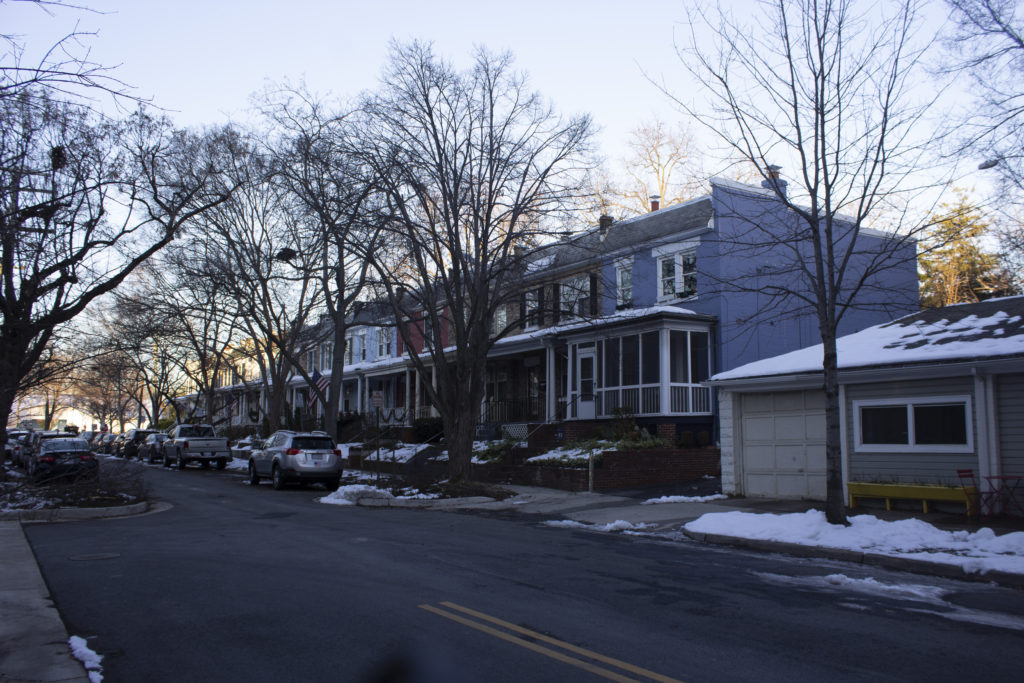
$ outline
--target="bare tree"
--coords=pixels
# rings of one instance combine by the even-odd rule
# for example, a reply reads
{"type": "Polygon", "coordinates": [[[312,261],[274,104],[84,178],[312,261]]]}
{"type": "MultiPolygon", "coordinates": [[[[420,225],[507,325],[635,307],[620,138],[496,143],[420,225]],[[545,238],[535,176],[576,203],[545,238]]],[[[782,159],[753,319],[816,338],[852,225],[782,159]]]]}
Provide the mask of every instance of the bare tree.
{"type": "Polygon", "coordinates": [[[486,357],[496,338],[491,325],[497,309],[518,295],[519,270],[515,247],[531,246],[549,231],[556,215],[580,195],[592,124],[586,115],[568,120],[558,117],[513,69],[511,55],[492,55],[480,49],[470,70],[461,73],[435,55],[428,44],[393,45],[380,94],[365,102],[369,119],[362,144],[368,162],[379,175],[388,210],[387,235],[402,263],[386,262],[383,252],[376,259],[408,356],[444,425],[453,480],[466,477],[485,383],[486,357]]]}
{"type": "Polygon", "coordinates": [[[726,205],[715,210],[746,222],[740,234],[720,237],[732,258],[748,262],[751,277],[716,284],[724,291],[757,291],[764,305],[751,322],[800,310],[814,312],[824,349],[822,362],[826,425],[827,517],[832,524],[846,522],[841,462],[836,336],[845,315],[860,307],[886,310],[892,299],[884,273],[906,270],[915,257],[913,237],[926,223],[887,224],[893,233],[883,238],[866,231],[882,210],[903,207],[920,187],[914,175],[923,164],[929,102],[910,99],[923,54],[913,46],[916,17],[914,0],[856,11],[852,0],[772,0],[761,3],[762,12],[748,23],[736,20],[723,9],[693,15],[689,44],[677,46],[683,65],[703,86],[700,94],[711,101],[707,112],[679,94],[673,98],[689,114],[759,171],[769,192],[753,202],[762,208],[732,212],[726,205]],[[774,163],[792,164],[794,182],[787,186],[774,163]]]}
{"type": "Polygon", "coordinates": [[[251,345],[267,401],[266,416],[272,429],[278,429],[288,409],[288,381],[298,361],[298,352],[310,318],[322,306],[321,291],[314,276],[322,248],[317,233],[303,224],[307,217],[294,214],[280,186],[275,180],[272,160],[257,150],[250,140],[244,152],[236,155],[231,173],[240,187],[230,200],[203,215],[199,224],[206,239],[203,258],[193,265],[196,276],[207,279],[221,289],[233,306],[229,316],[237,322],[245,343],[251,345]]]}
{"type": "Polygon", "coordinates": [[[15,96],[0,98],[0,219],[0,421],[5,423],[19,384],[45,352],[55,328],[77,317],[92,301],[118,287],[128,275],[172,240],[186,222],[224,200],[232,189],[219,183],[220,136],[202,136],[172,129],[169,123],[140,112],[125,121],[111,121],[75,104],[25,89],[15,96]]]}
{"type": "MultiPolygon", "coordinates": [[[[311,379],[312,369],[300,363],[295,366],[324,407],[325,428],[333,438],[337,438],[337,420],[343,380],[348,322],[367,285],[370,258],[380,243],[379,211],[373,209],[379,200],[372,171],[353,148],[358,113],[340,114],[303,88],[283,88],[267,95],[263,110],[278,132],[270,150],[275,159],[276,178],[292,201],[296,213],[307,217],[305,224],[312,232],[305,241],[320,246],[314,255],[315,273],[331,325],[326,334],[331,340],[330,385],[326,395],[311,379]]],[[[312,343],[324,341],[314,336],[312,343]]]]}

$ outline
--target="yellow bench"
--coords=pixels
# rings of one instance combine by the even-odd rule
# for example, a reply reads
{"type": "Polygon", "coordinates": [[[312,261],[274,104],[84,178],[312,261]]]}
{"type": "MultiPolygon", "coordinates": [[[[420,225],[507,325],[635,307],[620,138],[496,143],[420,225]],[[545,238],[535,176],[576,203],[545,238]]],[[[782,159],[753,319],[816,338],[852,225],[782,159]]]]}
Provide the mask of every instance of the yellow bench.
{"type": "Polygon", "coordinates": [[[891,499],[920,499],[922,503],[924,513],[929,513],[929,501],[956,502],[965,504],[968,517],[973,516],[974,501],[978,494],[969,487],[916,484],[847,482],[850,509],[856,508],[858,498],[883,498],[886,502],[886,509],[891,511],[891,499]]]}

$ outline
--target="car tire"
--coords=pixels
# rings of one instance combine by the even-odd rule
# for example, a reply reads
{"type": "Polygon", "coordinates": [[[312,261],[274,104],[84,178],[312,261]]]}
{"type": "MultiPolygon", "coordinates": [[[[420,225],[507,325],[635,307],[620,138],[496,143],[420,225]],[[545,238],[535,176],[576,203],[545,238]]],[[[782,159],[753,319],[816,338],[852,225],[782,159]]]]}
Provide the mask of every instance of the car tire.
{"type": "Polygon", "coordinates": [[[226,469],[228,462],[227,458],[221,458],[216,461],[216,469],[221,470],[226,469]]]}
{"type": "Polygon", "coordinates": [[[260,483],[260,478],[252,461],[248,462],[248,482],[250,486],[256,486],[260,483]]]}
{"type": "Polygon", "coordinates": [[[275,464],[272,471],[272,485],[275,490],[283,490],[285,487],[285,482],[283,473],[280,467],[275,464]]]}
{"type": "Polygon", "coordinates": [[[208,460],[201,460],[201,465],[203,469],[209,469],[210,467],[211,462],[208,460]]]}
{"type": "Polygon", "coordinates": [[[178,450],[176,456],[176,462],[178,470],[183,470],[187,467],[187,462],[180,450],[178,450]]]}
{"type": "Polygon", "coordinates": [[[163,455],[163,465],[165,468],[169,468],[172,466],[172,462],[170,458],[167,454],[166,451],[163,455]]]}

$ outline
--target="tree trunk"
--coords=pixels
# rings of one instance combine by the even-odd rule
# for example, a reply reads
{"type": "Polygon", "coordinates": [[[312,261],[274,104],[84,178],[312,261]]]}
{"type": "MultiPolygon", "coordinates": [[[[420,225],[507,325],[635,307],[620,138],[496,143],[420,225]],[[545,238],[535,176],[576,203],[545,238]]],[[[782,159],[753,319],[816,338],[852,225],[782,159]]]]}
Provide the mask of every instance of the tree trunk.
{"type": "Polygon", "coordinates": [[[823,368],[825,403],[826,441],[826,518],[829,523],[847,525],[842,465],[840,421],[839,388],[835,329],[831,329],[824,334],[823,345],[824,349],[823,368]]]}

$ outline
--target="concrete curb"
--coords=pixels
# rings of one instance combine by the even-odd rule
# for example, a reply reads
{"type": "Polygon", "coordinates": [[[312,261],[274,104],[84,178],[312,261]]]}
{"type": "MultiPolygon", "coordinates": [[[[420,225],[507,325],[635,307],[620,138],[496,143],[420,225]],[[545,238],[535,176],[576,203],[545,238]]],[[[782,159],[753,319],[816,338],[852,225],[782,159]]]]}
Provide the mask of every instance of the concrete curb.
{"type": "Polygon", "coordinates": [[[356,500],[356,505],[363,507],[382,507],[416,509],[449,509],[494,502],[495,499],[488,497],[474,497],[439,499],[400,499],[377,497],[363,497],[356,500]]]}
{"type": "Polygon", "coordinates": [[[1024,575],[998,571],[992,571],[984,573],[967,573],[959,566],[911,558],[897,557],[874,553],[867,553],[851,550],[754,539],[723,535],[699,533],[682,529],[683,534],[695,541],[708,544],[725,545],[755,550],[763,552],[781,553],[801,557],[818,557],[895,570],[974,582],[993,583],[1010,588],[1024,589],[1024,575]]]}
{"type": "Polygon", "coordinates": [[[135,515],[147,512],[149,508],[149,501],[129,505],[112,507],[82,508],[63,508],[36,510],[20,510],[0,512],[0,521],[39,522],[57,522],[86,520],[135,515]]]}

